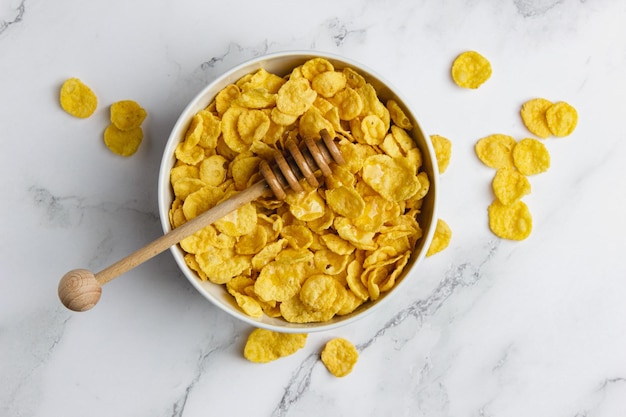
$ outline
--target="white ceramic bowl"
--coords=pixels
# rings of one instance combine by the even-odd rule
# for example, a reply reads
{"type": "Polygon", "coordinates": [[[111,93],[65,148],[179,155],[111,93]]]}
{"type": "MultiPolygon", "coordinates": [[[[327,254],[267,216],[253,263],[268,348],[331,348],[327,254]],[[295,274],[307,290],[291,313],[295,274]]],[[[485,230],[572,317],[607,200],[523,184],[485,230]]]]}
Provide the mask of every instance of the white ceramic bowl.
{"type": "Polygon", "coordinates": [[[351,67],[363,76],[376,88],[379,96],[383,101],[392,98],[401,105],[414,126],[412,134],[423,154],[423,168],[428,174],[431,182],[429,191],[423,203],[421,216],[418,220],[423,230],[423,236],[419,241],[409,262],[392,290],[384,294],[376,301],[366,303],[349,315],[337,316],[329,322],[301,324],[289,323],[281,318],[253,318],[242,312],[223,286],[200,280],[194,271],[188,268],[184,260],[184,253],[177,244],[170,249],[177,264],[191,284],[208,300],[227,313],[254,326],[281,332],[301,333],[328,330],[347,324],[374,312],[409,285],[416,285],[416,277],[411,275],[425,255],[432,239],[436,223],[436,206],[438,187],[438,179],[436,158],[430,141],[407,101],[403,99],[399,90],[393,87],[380,76],[361,64],[339,56],[313,51],[289,51],[257,57],[232,68],[205,87],[186,107],[175,124],[165,147],[160,169],[158,187],[158,203],[161,222],[165,234],[171,230],[168,213],[174,197],[169,178],[174,162],[174,151],[178,143],[182,141],[192,116],[211,102],[219,91],[229,84],[233,83],[243,76],[260,68],[282,76],[287,75],[295,67],[314,57],[322,57],[329,60],[337,69],[351,67]]]}

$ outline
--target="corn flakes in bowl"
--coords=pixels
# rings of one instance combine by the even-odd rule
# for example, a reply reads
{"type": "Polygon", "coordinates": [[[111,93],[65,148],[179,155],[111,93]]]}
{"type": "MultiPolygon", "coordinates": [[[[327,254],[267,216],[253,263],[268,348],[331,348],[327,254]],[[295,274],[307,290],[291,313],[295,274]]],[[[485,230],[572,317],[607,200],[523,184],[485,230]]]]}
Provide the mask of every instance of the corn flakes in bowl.
{"type": "Polygon", "coordinates": [[[171,251],[178,266],[197,291],[220,309],[254,326],[280,332],[303,333],[333,329],[368,315],[406,286],[419,284],[411,272],[426,254],[436,226],[437,162],[431,142],[400,92],[365,66],[343,57],[311,51],[289,51],[257,57],[227,71],[204,88],[182,112],[165,145],[159,176],[158,203],[163,232],[172,230],[261,180],[258,167],[265,161],[271,162],[276,152],[284,152],[290,143],[319,139],[322,131],[328,132],[335,141],[346,163],[332,163],[316,188],[303,180],[300,191],[288,190],[283,200],[268,193],[179,242],[171,251]]]}

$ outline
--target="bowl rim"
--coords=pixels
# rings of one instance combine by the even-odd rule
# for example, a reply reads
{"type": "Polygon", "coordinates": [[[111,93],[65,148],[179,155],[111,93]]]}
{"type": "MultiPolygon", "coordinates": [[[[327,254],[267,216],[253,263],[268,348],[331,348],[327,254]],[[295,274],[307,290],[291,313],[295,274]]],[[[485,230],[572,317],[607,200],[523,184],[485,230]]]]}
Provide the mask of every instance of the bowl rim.
{"type": "MultiPolygon", "coordinates": [[[[370,82],[374,81],[396,97],[414,124],[412,135],[417,131],[423,136],[426,149],[421,149],[426,164],[430,164],[432,172],[429,176],[430,186],[428,198],[432,207],[432,215],[428,217],[429,223],[423,232],[418,245],[422,248],[416,256],[414,252],[407,268],[401,273],[401,277],[392,290],[386,293],[368,307],[330,321],[298,324],[282,320],[280,325],[262,320],[247,315],[235,305],[233,300],[220,300],[207,290],[204,285],[218,286],[218,284],[202,282],[184,261],[182,251],[177,244],[169,248],[179,269],[196,290],[206,299],[225,313],[252,326],[284,333],[308,333],[326,331],[345,326],[368,316],[390,302],[394,294],[398,294],[398,289],[415,280],[410,277],[424,258],[434,234],[437,221],[438,205],[439,174],[434,149],[427,133],[409,102],[392,83],[366,65],[346,57],[327,52],[312,50],[288,50],[265,54],[245,60],[219,75],[210,82],[192,98],[179,115],[168,136],[160,163],[157,188],[159,216],[164,234],[172,230],[169,218],[169,210],[172,199],[172,192],[169,180],[175,147],[180,141],[193,115],[212,101],[217,93],[226,85],[235,82],[242,76],[263,67],[269,62],[287,58],[303,62],[308,59],[316,57],[324,58],[354,68],[370,82]]],[[[220,284],[227,297],[232,298],[220,284]]]]}

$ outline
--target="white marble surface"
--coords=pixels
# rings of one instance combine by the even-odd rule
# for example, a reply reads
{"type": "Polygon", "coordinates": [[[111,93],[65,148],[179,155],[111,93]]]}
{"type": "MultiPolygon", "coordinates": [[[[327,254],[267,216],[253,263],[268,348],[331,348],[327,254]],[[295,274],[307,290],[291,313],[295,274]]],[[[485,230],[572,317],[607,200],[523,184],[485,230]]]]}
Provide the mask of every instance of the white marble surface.
{"type": "Polygon", "coordinates": [[[389,1],[246,2],[156,1],[2,0],[0,4],[0,182],[3,199],[0,247],[0,416],[311,416],[523,416],[598,417],[626,415],[626,238],[626,4],[623,0],[389,1]],[[310,334],[306,348],[292,356],[266,365],[249,364],[241,355],[250,328],[217,310],[194,291],[166,253],[107,285],[101,304],[88,313],[72,313],[61,306],[55,293],[59,277],[79,265],[96,271],[160,235],[156,199],[156,181],[162,149],[178,114],[202,86],[230,67],[260,54],[291,49],[322,50],[360,61],[402,87],[427,129],[453,140],[452,165],[442,177],[440,213],[455,233],[449,249],[425,261],[415,273],[415,285],[376,315],[330,333],[310,334]],[[553,162],[549,172],[532,178],[533,192],[526,200],[534,216],[535,230],[525,242],[499,241],[486,227],[492,171],[478,163],[472,149],[478,137],[504,132],[520,139],[528,135],[517,114],[522,102],[536,96],[568,101],[579,110],[580,122],[572,137],[546,140],[553,162]],[[108,153],[101,141],[109,103],[129,97],[147,108],[146,139],[137,154],[127,160],[108,153]],[[476,49],[492,60],[493,77],[477,91],[460,90],[449,80],[449,65],[459,51],[476,49]],[[79,76],[97,92],[101,107],[89,120],[72,119],[60,109],[56,96],[63,79],[79,76]],[[321,347],[332,336],[346,337],[359,346],[361,357],[352,374],[342,379],[331,377],[317,357],[321,347]]]}

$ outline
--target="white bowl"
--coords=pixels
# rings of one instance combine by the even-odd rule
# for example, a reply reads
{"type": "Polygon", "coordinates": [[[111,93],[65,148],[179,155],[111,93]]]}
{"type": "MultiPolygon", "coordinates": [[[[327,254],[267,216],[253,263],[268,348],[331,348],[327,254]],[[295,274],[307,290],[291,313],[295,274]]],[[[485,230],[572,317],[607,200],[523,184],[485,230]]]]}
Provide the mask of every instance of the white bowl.
{"type": "Polygon", "coordinates": [[[429,138],[421,126],[407,101],[403,99],[401,93],[373,71],[358,63],[342,57],[314,51],[287,51],[258,57],[243,63],[231,69],[206,86],[189,104],[182,113],[173,128],[165,147],[161,164],[158,183],[158,203],[161,222],[165,234],[171,230],[168,212],[174,197],[170,182],[170,171],[175,162],[174,151],[178,143],[182,141],[191,119],[198,111],[207,107],[220,90],[247,74],[263,68],[269,72],[282,76],[287,75],[295,67],[314,57],[322,57],[328,60],[338,69],[350,66],[374,86],[383,101],[392,98],[402,106],[413,125],[412,134],[423,154],[423,168],[428,174],[430,181],[430,189],[424,200],[419,222],[424,232],[416,247],[412,256],[393,289],[381,295],[375,302],[369,301],[350,314],[343,316],[337,316],[328,322],[300,324],[290,323],[280,318],[271,318],[266,316],[255,318],[246,315],[237,305],[233,298],[223,286],[200,280],[196,273],[187,266],[184,260],[184,253],[178,245],[172,247],[171,252],[178,266],[192,285],[208,300],[225,312],[251,325],[280,332],[301,333],[329,330],[352,322],[374,312],[409,285],[416,285],[416,277],[410,274],[424,257],[432,239],[436,224],[436,206],[438,186],[438,170],[435,155],[429,138]]]}

